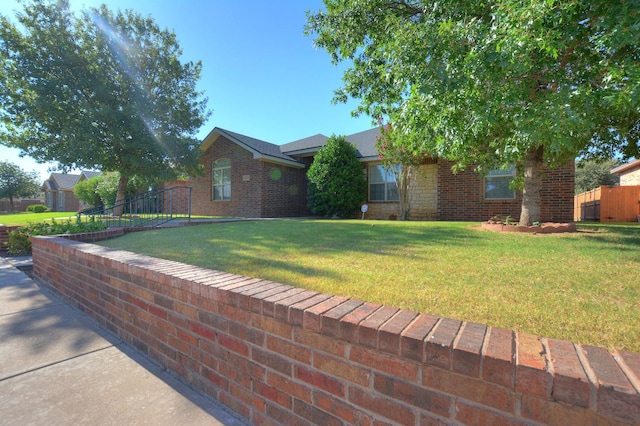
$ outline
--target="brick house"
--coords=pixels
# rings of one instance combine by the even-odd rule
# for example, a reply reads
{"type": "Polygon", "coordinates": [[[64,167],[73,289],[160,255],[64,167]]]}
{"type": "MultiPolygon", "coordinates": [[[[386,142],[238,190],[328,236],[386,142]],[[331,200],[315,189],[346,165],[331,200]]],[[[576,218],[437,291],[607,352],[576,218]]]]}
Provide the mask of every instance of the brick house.
{"type": "MultiPolygon", "coordinates": [[[[249,217],[282,217],[305,216],[311,214],[307,206],[306,173],[318,149],[326,143],[328,137],[320,134],[282,145],[277,145],[219,128],[214,128],[200,145],[203,152],[201,160],[205,173],[190,180],[192,191],[192,214],[249,217]]],[[[428,159],[420,166],[418,176],[412,191],[412,204],[409,218],[413,220],[456,220],[483,221],[497,214],[510,215],[516,220],[520,213],[522,194],[507,187],[516,170],[494,171],[484,178],[469,170],[453,174],[451,170],[452,163],[442,159],[428,159]]],[[[385,172],[379,160],[375,145],[380,129],[374,128],[369,130],[346,136],[347,140],[357,147],[357,154],[367,178],[368,186],[366,201],[369,208],[366,217],[370,219],[394,219],[398,214],[397,195],[392,176],[385,172]]],[[[542,221],[570,222],[573,217],[574,161],[562,167],[546,171],[542,192],[542,221]]]]}
{"type": "Polygon", "coordinates": [[[50,211],[71,212],[75,212],[86,207],[83,202],[76,197],[74,193],[75,184],[83,180],[87,180],[102,173],[94,171],[82,171],[81,174],[51,173],[50,177],[42,183],[41,188],[45,195],[45,203],[50,211]]]}

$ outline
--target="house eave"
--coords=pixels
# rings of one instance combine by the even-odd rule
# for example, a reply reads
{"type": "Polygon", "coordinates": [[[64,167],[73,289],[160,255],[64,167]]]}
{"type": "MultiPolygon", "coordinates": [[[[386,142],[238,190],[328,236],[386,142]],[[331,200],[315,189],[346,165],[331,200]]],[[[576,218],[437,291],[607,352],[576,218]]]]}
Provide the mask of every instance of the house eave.
{"type": "Polygon", "coordinates": [[[633,161],[622,165],[610,170],[611,175],[612,174],[619,174],[635,168],[640,166],[640,159],[637,159],[633,161]]]}
{"type": "Polygon", "coordinates": [[[295,161],[291,161],[258,153],[253,152],[253,159],[266,162],[274,163],[301,169],[305,168],[305,165],[301,163],[295,161]]]}

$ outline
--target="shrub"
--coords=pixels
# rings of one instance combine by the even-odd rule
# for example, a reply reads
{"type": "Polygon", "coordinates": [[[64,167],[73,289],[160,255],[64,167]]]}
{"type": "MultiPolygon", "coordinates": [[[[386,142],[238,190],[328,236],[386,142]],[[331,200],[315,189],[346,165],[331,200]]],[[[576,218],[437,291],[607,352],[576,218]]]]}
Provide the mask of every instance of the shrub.
{"type": "Polygon", "coordinates": [[[27,212],[38,213],[42,213],[47,211],[48,209],[46,205],[40,204],[31,204],[33,205],[29,205],[26,210],[27,212]]]}
{"type": "Polygon", "coordinates": [[[63,222],[57,222],[53,219],[49,222],[33,223],[10,232],[9,231],[8,252],[15,255],[22,254],[27,254],[31,252],[31,243],[30,236],[47,235],[72,234],[99,231],[106,229],[103,223],[94,221],[93,218],[87,222],[81,222],[78,218],[75,222],[70,220],[63,222]]]}
{"type": "Polygon", "coordinates": [[[336,215],[340,217],[347,217],[356,212],[362,202],[366,201],[366,181],[362,164],[358,161],[356,148],[342,136],[332,136],[322,148],[321,147],[307,173],[309,182],[308,193],[308,205],[312,212],[325,216],[336,215]]]}

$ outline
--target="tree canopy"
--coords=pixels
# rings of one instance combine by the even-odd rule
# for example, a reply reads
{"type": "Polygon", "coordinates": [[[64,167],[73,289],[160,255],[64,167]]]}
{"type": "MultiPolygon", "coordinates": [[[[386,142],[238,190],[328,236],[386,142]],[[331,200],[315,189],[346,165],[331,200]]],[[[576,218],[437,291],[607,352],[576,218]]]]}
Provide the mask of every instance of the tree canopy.
{"type": "Polygon", "coordinates": [[[620,161],[613,159],[606,160],[581,160],[576,163],[575,186],[575,193],[578,194],[603,186],[611,186],[618,185],[621,178],[617,175],[611,174],[611,170],[620,165],[620,161]]]}
{"type": "Polygon", "coordinates": [[[201,63],[182,63],[180,59],[182,52],[174,33],[160,28],[152,18],[139,15],[130,10],[113,12],[105,6],[83,11],[79,17],[72,13],[67,0],[54,1],[33,0],[16,17],[18,26],[5,17],[0,17],[0,56],[4,65],[0,70],[0,143],[21,149],[24,153],[42,162],[55,161],[64,169],[75,168],[100,169],[104,172],[117,171],[121,177],[119,198],[123,196],[127,181],[135,176],[168,180],[185,171],[195,172],[198,165],[197,132],[208,116],[207,99],[195,88],[201,72],[201,63]]]}
{"type": "Polygon", "coordinates": [[[14,198],[28,197],[37,195],[40,191],[39,175],[35,172],[29,172],[25,171],[18,166],[12,163],[4,161],[0,161],[0,198],[9,198],[9,210],[14,211],[14,198]]]}
{"type": "Polygon", "coordinates": [[[366,183],[362,165],[358,160],[356,147],[349,143],[344,136],[332,136],[328,139],[326,144],[319,149],[307,173],[308,183],[308,203],[312,212],[323,216],[336,215],[340,217],[346,217],[356,212],[362,202],[366,201],[366,183]]]}
{"type": "Polygon", "coordinates": [[[480,172],[515,164],[518,170],[516,181],[524,191],[520,223],[524,225],[540,220],[540,191],[544,166],[556,167],[580,155],[612,157],[613,152],[628,157],[639,157],[640,113],[640,2],[624,0],[563,1],[541,0],[522,2],[514,0],[488,1],[370,0],[325,0],[326,10],[308,14],[306,33],[315,36],[315,43],[329,52],[334,63],[347,61],[351,64],[344,74],[344,87],[336,92],[335,101],[357,98],[361,101],[355,113],[387,118],[405,137],[405,145],[411,149],[455,161],[458,169],[473,165],[480,172]]]}

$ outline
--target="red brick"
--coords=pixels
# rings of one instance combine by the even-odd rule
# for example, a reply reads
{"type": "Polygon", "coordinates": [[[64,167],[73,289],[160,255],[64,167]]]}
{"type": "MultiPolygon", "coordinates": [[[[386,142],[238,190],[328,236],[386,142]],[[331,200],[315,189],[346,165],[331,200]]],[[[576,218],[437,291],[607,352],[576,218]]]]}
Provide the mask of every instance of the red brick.
{"type": "Polygon", "coordinates": [[[362,305],[364,302],[352,299],[326,312],[322,316],[321,326],[322,328],[322,333],[336,337],[339,337],[340,319],[362,305]]]}
{"type": "Polygon", "coordinates": [[[352,406],[347,404],[343,401],[330,395],[315,390],[313,397],[315,405],[322,410],[340,418],[351,425],[361,425],[366,424],[367,416],[362,413],[355,410],[352,406]]]}
{"type": "Polygon", "coordinates": [[[349,300],[348,298],[336,296],[334,296],[316,305],[310,307],[304,310],[303,319],[303,328],[316,331],[321,331],[321,325],[322,315],[326,312],[343,303],[349,300]]]}
{"type": "Polygon", "coordinates": [[[415,424],[416,418],[413,410],[403,406],[394,401],[382,396],[377,396],[370,392],[358,387],[353,386],[349,388],[349,402],[370,411],[403,425],[411,425],[415,424]]]}
{"type": "Polygon", "coordinates": [[[257,395],[275,403],[281,406],[290,410],[292,409],[292,404],[293,400],[291,396],[286,392],[284,392],[273,387],[264,384],[256,380],[253,385],[253,392],[257,395]]]}
{"type": "Polygon", "coordinates": [[[190,325],[190,331],[191,331],[197,334],[210,340],[215,340],[215,331],[209,327],[207,327],[195,322],[191,322],[190,325]]]}
{"type": "Polygon", "coordinates": [[[553,381],[552,396],[555,400],[572,404],[581,407],[589,407],[590,395],[590,390],[591,386],[574,346],[571,342],[553,339],[548,339],[549,355],[554,374],[553,381]]]}
{"type": "Polygon", "coordinates": [[[293,412],[300,416],[315,424],[326,426],[342,426],[343,422],[330,414],[300,400],[294,400],[293,412]]]}
{"type": "Polygon", "coordinates": [[[325,294],[319,294],[294,304],[289,307],[289,317],[288,319],[291,324],[297,326],[303,326],[304,312],[307,308],[314,306],[327,300],[331,298],[332,296],[325,294]]]}
{"type": "Polygon", "coordinates": [[[386,306],[382,306],[382,307],[362,321],[360,323],[358,327],[358,343],[371,347],[376,348],[378,347],[378,330],[381,326],[398,312],[397,308],[386,306]]]}
{"type": "Polygon", "coordinates": [[[359,323],[377,310],[382,307],[382,305],[367,302],[341,318],[339,335],[341,338],[353,343],[357,343],[357,332],[359,323]]]}
{"type": "Polygon", "coordinates": [[[460,401],[457,401],[455,407],[455,419],[463,424],[474,426],[472,425],[482,426],[486,425],[499,426],[524,426],[528,424],[511,416],[502,413],[497,413],[478,406],[474,406],[466,404],[460,401]]]}
{"type": "Polygon", "coordinates": [[[482,348],[487,328],[485,325],[473,323],[464,323],[462,330],[454,343],[453,358],[453,371],[473,377],[480,377],[481,356],[482,348]]]}
{"type": "Polygon", "coordinates": [[[439,366],[447,369],[451,369],[452,359],[453,343],[461,325],[461,321],[445,318],[438,323],[433,331],[427,338],[425,346],[427,364],[439,366]]]}
{"type": "Polygon", "coordinates": [[[224,347],[245,357],[249,356],[249,346],[243,341],[227,335],[220,333],[217,336],[217,340],[220,345],[224,347]]]}
{"type": "Polygon", "coordinates": [[[628,422],[636,423],[640,423],[640,395],[633,387],[609,352],[603,348],[588,346],[584,346],[583,350],[592,369],[596,376],[597,392],[597,412],[604,416],[628,422]]]}
{"type": "Polygon", "coordinates": [[[491,327],[487,333],[483,359],[482,376],[485,380],[508,387],[514,387],[515,367],[514,335],[512,331],[506,329],[491,327]]]}
{"type": "Polygon", "coordinates": [[[349,345],[343,341],[310,331],[302,329],[296,328],[294,330],[294,342],[310,349],[315,349],[321,351],[340,357],[345,358],[349,345]]]}
{"type": "Polygon", "coordinates": [[[575,407],[566,404],[554,402],[549,399],[544,399],[528,395],[521,395],[520,412],[520,417],[532,420],[545,425],[573,425],[580,426],[584,425],[597,426],[618,426],[629,425],[629,423],[624,423],[598,415],[594,410],[590,409],[575,407]]]}
{"type": "Polygon", "coordinates": [[[286,410],[279,406],[271,403],[267,403],[265,407],[265,412],[268,417],[275,420],[277,425],[291,425],[302,426],[311,425],[311,423],[301,418],[290,411],[286,410]]]}
{"type": "Polygon", "coordinates": [[[517,333],[516,338],[516,377],[515,386],[517,391],[536,396],[547,397],[551,396],[552,378],[547,368],[546,350],[539,337],[523,333],[517,333]]]}
{"type": "Polygon", "coordinates": [[[236,306],[243,309],[249,310],[250,304],[250,296],[256,293],[258,293],[274,287],[278,285],[278,284],[265,281],[262,280],[247,286],[243,287],[237,291],[232,292],[227,296],[227,300],[229,304],[236,306]]]}
{"type": "Polygon", "coordinates": [[[627,377],[634,386],[636,390],[640,392],[640,353],[632,353],[624,351],[618,351],[614,354],[616,358],[621,365],[625,367],[625,372],[627,377]]]}
{"type": "Polygon", "coordinates": [[[160,318],[165,319],[167,318],[167,313],[164,309],[157,307],[153,305],[149,305],[148,307],[148,311],[152,314],[160,318]]]}
{"type": "Polygon", "coordinates": [[[349,358],[351,362],[357,363],[375,370],[381,371],[403,379],[409,381],[416,381],[418,377],[418,366],[415,362],[410,362],[404,359],[387,355],[374,350],[358,346],[355,346],[350,349],[349,358]]]}
{"type": "Polygon", "coordinates": [[[292,376],[292,368],[293,364],[290,359],[280,354],[256,348],[253,348],[251,357],[253,361],[265,367],[270,368],[286,376],[292,376]]]}
{"type": "Polygon", "coordinates": [[[293,381],[290,377],[286,377],[271,371],[267,371],[266,383],[274,388],[284,390],[293,397],[311,403],[312,387],[293,381]]]}
{"type": "Polygon", "coordinates": [[[253,314],[251,324],[255,327],[268,333],[271,333],[287,339],[292,339],[292,331],[293,327],[289,324],[284,322],[279,321],[271,317],[267,317],[257,314],[253,314]]]}
{"type": "Polygon", "coordinates": [[[423,370],[423,385],[430,388],[465,399],[472,402],[494,408],[507,413],[515,414],[515,392],[511,389],[459,374],[437,367],[425,367],[423,370]]]}
{"type": "Polygon", "coordinates": [[[275,303],[279,301],[303,292],[306,290],[299,288],[292,288],[288,290],[268,297],[262,300],[262,315],[274,317],[275,315],[275,303]]]}
{"type": "Polygon", "coordinates": [[[296,365],[294,368],[294,377],[299,380],[303,381],[332,394],[344,398],[345,394],[345,387],[343,383],[335,378],[316,370],[300,365],[296,365]]]}
{"type": "Polygon", "coordinates": [[[401,332],[418,316],[417,312],[406,310],[401,310],[381,327],[378,332],[378,349],[382,351],[397,355],[400,353],[401,332]]]}
{"type": "Polygon", "coordinates": [[[289,340],[283,339],[273,336],[267,336],[266,346],[268,349],[286,356],[298,362],[301,362],[305,364],[310,364],[311,360],[311,351],[306,347],[294,343],[289,340]]]}
{"type": "Polygon", "coordinates": [[[351,382],[365,387],[369,385],[370,375],[370,371],[353,364],[339,360],[335,358],[316,353],[313,358],[313,367],[328,374],[342,378],[351,382]]]}
{"type": "Polygon", "coordinates": [[[250,306],[250,311],[257,313],[261,313],[263,300],[271,296],[285,292],[291,289],[293,287],[286,285],[280,285],[275,287],[270,288],[262,292],[254,294],[251,299],[250,306]]]}
{"type": "Polygon", "coordinates": [[[278,301],[275,304],[275,317],[280,320],[287,321],[289,320],[289,310],[290,306],[294,305],[302,301],[304,301],[313,297],[319,295],[319,293],[312,291],[307,290],[294,295],[278,301]]]}
{"type": "Polygon", "coordinates": [[[449,413],[452,399],[448,396],[435,392],[431,390],[402,381],[398,380],[394,377],[376,374],[374,378],[374,389],[380,393],[394,399],[396,399],[424,410],[443,416],[447,417],[449,413]]]}
{"type": "Polygon", "coordinates": [[[414,360],[422,362],[426,361],[424,345],[425,345],[425,339],[436,324],[440,318],[431,315],[421,314],[401,333],[401,355],[414,360]]]}

